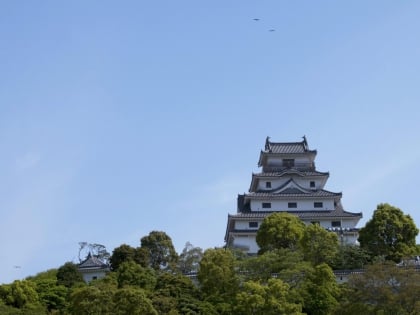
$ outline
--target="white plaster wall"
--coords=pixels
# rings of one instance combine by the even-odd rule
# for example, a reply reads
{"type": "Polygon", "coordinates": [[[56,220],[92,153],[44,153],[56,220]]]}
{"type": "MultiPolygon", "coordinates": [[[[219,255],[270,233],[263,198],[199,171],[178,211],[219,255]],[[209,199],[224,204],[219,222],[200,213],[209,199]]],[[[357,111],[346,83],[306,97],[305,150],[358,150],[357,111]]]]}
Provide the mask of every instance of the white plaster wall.
{"type": "MultiPolygon", "coordinates": [[[[281,166],[283,161],[283,158],[280,158],[271,156],[267,158],[267,166],[281,166]]],[[[296,164],[306,163],[310,163],[312,161],[307,157],[297,157],[295,158],[294,159],[296,164]]],[[[288,157],[284,157],[285,159],[289,159],[288,157]]],[[[290,158],[293,159],[293,157],[290,158]]]]}
{"type": "Polygon", "coordinates": [[[254,235],[249,235],[245,236],[241,235],[242,236],[235,236],[233,244],[234,244],[234,247],[237,246],[241,248],[246,247],[248,248],[248,253],[249,253],[253,254],[258,252],[259,248],[256,242],[256,236],[254,235]]]}
{"type": "MultiPolygon", "coordinates": [[[[308,220],[304,220],[305,225],[306,224],[309,224],[314,221],[319,222],[320,226],[324,227],[325,228],[332,228],[332,221],[340,221],[340,219],[339,218],[335,219],[327,219],[329,220],[321,219],[322,220],[315,218],[308,220]]],[[[357,220],[343,220],[342,218],[341,223],[341,228],[355,228],[357,224],[357,220]]]]}
{"type": "Polygon", "coordinates": [[[285,176],[285,177],[260,180],[257,187],[258,190],[272,190],[280,187],[284,185],[291,178],[300,186],[307,189],[323,189],[324,185],[324,181],[322,181],[318,179],[304,178],[299,176],[285,176]],[[271,182],[271,188],[266,188],[266,182],[271,182]],[[316,182],[315,183],[315,187],[310,187],[310,182],[312,181],[316,182]]]}
{"type": "Polygon", "coordinates": [[[250,220],[248,221],[235,221],[235,229],[242,230],[247,230],[245,229],[253,230],[257,231],[262,221],[260,220],[250,220]],[[258,222],[258,227],[256,228],[250,228],[249,226],[249,222],[258,222]]]}
{"type": "Polygon", "coordinates": [[[265,201],[259,200],[251,200],[250,206],[252,211],[287,211],[294,212],[292,211],[319,210],[334,210],[334,201],[326,199],[318,199],[316,200],[263,200],[265,201]],[[297,202],[297,208],[288,208],[288,202],[297,202]],[[323,202],[323,208],[314,208],[314,202],[323,202]],[[263,208],[262,205],[263,202],[271,202],[271,208],[263,208]]]}
{"type": "Polygon", "coordinates": [[[88,272],[84,271],[86,272],[82,272],[82,274],[84,281],[88,283],[92,281],[94,278],[95,276],[98,279],[105,277],[106,273],[105,271],[98,271],[88,272]]]}

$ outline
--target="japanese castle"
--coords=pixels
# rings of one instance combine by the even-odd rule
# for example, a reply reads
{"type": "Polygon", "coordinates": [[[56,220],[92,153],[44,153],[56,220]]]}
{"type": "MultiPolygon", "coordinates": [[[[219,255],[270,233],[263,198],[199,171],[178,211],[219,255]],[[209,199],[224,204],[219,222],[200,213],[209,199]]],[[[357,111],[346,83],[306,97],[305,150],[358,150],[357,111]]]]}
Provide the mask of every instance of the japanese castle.
{"type": "Polygon", "coordinates": [[[256,236],[258,229],[265,217],[274,212],[286,212],[296,215],[306,224],[316,223],[333,232],[337,233],[341,243],[353,244],[357,242],[358,234],[357,222],[362,218],[362,213],[354,213],[345,211],[341,203],[342,193],[331,192],[324,189],[330,173],[317,171],[315,165],[316,150],[310,150],[306,138],[299,142],[271,142],[269,137],[267,137],[264,150],[261,151],[258,164],[261,169],[260,173],[253,173],[248,193],[238,195],[237,202],[237,214],[228,214],[228,219],[225,240],[227,247],[241,249],[250,254],[256,254],[259,248],[256,242],[256,236]]]}

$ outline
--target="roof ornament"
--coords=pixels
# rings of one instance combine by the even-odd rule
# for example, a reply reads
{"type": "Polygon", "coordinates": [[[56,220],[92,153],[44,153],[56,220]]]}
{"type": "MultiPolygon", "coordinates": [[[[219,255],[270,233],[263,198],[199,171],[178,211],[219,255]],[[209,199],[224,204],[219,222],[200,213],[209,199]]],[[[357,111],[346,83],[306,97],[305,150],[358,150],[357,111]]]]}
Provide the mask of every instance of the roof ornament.
{"type": "Polygon", "coordinates": [[[266,138],[265,146],[265,150],[267,151],[271,151],[270,148],[270,140],[269,142],[270,138],[268,135],[266,138]]]}
{"type": "Polygon", "coordinates": [[[303,138],[303,143],[305,151],[306,150],[308,150],[308,146],[306,136],[305,135],[301,138],[303,138]]]}

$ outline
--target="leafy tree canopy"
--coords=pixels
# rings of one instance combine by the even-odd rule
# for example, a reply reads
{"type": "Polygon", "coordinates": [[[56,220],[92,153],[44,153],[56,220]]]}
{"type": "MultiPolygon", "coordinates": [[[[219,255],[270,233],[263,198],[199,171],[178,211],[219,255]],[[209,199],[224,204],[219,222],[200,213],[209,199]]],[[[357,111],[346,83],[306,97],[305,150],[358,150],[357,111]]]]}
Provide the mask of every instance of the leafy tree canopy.
{"type": "Polygon", "coordinates": [[[399,268],[394,263],[386,262],[371,265],[367,267],[364,273],[351,276],[347,284],[347,288],[339,307],[337,307],[336,314],[344,315],[361,314],[382,314],[386,315],[397,314],[401,315],[420,314],[420,305],[418,297],[420,296],[420,274],[414,267],[399,268]]]}
{"type": "Polygon", "coordinates": [[[136,249],[126,244],[123,244],[118,247],[114,249],[110,258],[110,262],[111,268],[113,271],[117,270],[120,264],[124,262],[130,261],[134,261],[136,249]]]}
{"type": "Polygon", "coordinates": [[[196,272],[198,269],[200,261],[202,258],[203,254],[203,250],[199,247],[194,247],[191,243],[187,242],[182,252],[179,257],[178,264],[178,268],[181,272],[185,274],[187,273],[196,272]]]}
{"type": "Polygon", "coordinates": [[[64,285],[64,286],[69,288],[73,286],[78,283],[84,283],[83,277],[81,273],[79,271],[77,265],[71,262],[67,262],[62,266],[58,268],[57,273],[57,283],[60,285],[64,285]]]}
{"type": "Polygon", "coordinates": [[[260,248],[260,253],[262,253],[271,250],[282,248],[296,249],[299,241],[303,236],[305,228],[305,224],[296,216],[285,212],[274,213],[266,217],[262,223],[257,233],[256,240],[260,248]]]}
{"type": "Polygon", "coordinates": [[[200,283],[202,292],[207,296],[211,298],[219,298],[224,301],[229,300],[235,295],[238,287],[238,278],[235,269],[235,259],[232,253],[228,250],[218,248],[220,249],[207,249],[204,253],[197,276],[200,283]]]}
{"type": "Polygon", "coordinates": [[[174,269],[177,261],[178,260],[178,256],[173,245],[172,240],[165,232],[157,231],[151,231],[148,236],[141,237],[141,247],[147,250],[149,254],[150,262],[150,266],[156,270],[165,269],[174,269]]]}
{"type": "Polygon", "coordinates": [[[300,244],[303,250],[304,255],[304,259],[310,262],[314,265],[317,265],[323,263],[331,264],[338,252],[339,245],[337,236],[335,233],[327,231],[326,229],[322,227],[318,224],[311,224],[305,227],[303,236],[300,241],[300,244]]]}
{"type": "Polygon", "coordinates": [[[359,238],[360,246],[365,249],[373,256],[383,256],[388,260],[399,262],[405,256],[412,254],[416,249],[415,239],[419,231],[411,217],[404,214],[399,208],[386,204],[379,204],[373,214],[372,219],[368,221],[365,227],[361,228],[359,232],[359,238]]]}
{"type": "Polygon", "coordinates": [[[137,286],[141,288],[149,291],[153,290],[156,284],[157,279],[156,278],[155,271],[149,267],[145,268],[137,264],[133,261],[128,261],[121,264],[117,271],[117,277],[118,287],[121,288],[128,285],[131,286],[137,286]]]}

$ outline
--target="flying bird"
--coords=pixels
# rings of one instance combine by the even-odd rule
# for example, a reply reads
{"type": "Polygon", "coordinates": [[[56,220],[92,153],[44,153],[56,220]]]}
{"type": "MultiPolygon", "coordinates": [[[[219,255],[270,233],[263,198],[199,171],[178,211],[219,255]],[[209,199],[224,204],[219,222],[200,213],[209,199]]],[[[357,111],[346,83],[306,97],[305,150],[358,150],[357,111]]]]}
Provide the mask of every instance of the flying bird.
{"type": "Polygon", "coordinates": [[[270,29],[269,32],[274,32],[276,30],[274,29],[270,29]]]}
{"type": "Polygon", "coordinates": [[[259,21],[261,19],[257,18],[252,19],[255,21],[259,21]]]}

